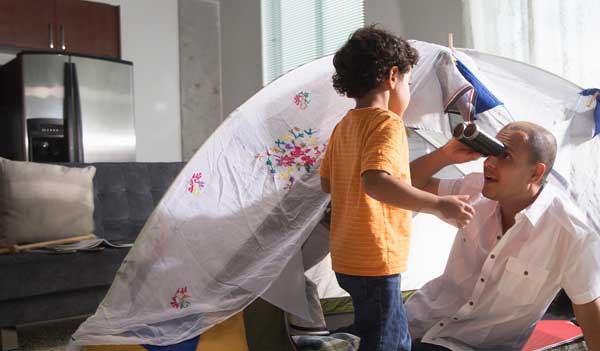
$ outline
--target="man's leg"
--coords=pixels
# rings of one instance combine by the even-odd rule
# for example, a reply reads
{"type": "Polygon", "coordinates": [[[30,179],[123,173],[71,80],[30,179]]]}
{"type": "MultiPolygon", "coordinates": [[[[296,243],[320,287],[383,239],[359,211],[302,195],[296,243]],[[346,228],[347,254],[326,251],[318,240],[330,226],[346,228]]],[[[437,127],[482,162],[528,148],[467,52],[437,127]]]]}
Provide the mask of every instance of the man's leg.
{"type": "Polygon", "coordinates": [[[399,275],[376,277],[363,277],[351,276],[335,273],[340,286],[349,293],[352,298],[354,309],[354,320],[353,331],[361,338],[360,351],[399,351],[410,350],[410,340],[404,308],[402,301],[399,275]]]}

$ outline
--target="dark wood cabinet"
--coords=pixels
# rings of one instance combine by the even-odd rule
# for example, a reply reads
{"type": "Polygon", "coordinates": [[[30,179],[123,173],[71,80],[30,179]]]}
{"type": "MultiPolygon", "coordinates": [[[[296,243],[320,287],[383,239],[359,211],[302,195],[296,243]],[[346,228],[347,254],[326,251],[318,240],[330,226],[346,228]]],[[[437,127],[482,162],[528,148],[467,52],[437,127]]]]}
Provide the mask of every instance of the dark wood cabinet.
{"type": "Polygon", "coordinates": [[[111,5],[79,0],[56,0],[56,22],[58,26],[57,35],[59,45],[61,50],[72,52],[82,53],[99,56],[104,56],[120,58],[120,50],[119,8],[111,5]]]}
{"type": "Polygon", "coordinates": [[[54,49],[51,45],[54,36],[55,6],[54,1],[26,0],[0,0],[0,45],[36,49],[43,49],[50,50],[54,49]]]}
{"type": "Polygon", "coordinates": [[[79,0],[0,0],[0,46],[8,46],[26,49],[35,49],[55,51],[60,51],[106,57],[120,58],[120,22],[119,7],[101,3],[79,0]]]}

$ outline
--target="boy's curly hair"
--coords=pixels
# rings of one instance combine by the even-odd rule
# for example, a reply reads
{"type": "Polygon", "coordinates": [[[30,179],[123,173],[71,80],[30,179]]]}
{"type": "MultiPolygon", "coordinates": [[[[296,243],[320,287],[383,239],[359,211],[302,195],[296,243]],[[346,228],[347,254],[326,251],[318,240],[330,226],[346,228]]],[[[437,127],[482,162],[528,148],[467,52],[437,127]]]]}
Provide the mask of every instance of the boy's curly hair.
{"type": "Polygon", "coordinates": [[[333,76],[333,86],[337,92],[351,98],[360,98],[376,87],[382,82],[393,66],[397,66],[401,74],[408,72],[418,61],[418,52],[408,44],[405,40],[382,29],[377,28],[375,24],[356,30],[350,38],[335,54],[333,61],[336,72],[333,76]]]}

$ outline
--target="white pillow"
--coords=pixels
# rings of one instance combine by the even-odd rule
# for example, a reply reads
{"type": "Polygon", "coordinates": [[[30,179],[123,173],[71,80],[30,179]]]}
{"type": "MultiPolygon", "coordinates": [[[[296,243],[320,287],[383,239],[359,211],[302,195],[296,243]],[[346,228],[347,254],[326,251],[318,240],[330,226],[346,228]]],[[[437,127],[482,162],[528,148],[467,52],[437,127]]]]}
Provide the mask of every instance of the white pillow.
{"type": "Polygon", "coordinates": [[[94,228],[93,213],[94,209],[93,188],[93,178],[95,174],[95,167],[75,168],[31,162],[15,161],[0,158],[0,245],[24,244],[52,240],[93,233],[94,228]]]}

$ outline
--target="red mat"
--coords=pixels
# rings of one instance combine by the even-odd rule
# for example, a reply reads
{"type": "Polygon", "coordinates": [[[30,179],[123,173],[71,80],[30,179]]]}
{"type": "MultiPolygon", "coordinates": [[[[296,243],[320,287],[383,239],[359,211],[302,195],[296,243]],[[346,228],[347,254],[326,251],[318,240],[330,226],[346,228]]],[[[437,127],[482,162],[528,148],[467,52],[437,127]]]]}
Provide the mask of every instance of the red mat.
{"type": "Polygon", "coordinates": [[[581,328],[569,321],[565,320],[540,320],[536,326],[532,334],[522,351],[546,350],[569,342],[582,337],[583,336],[581,328]]]}

